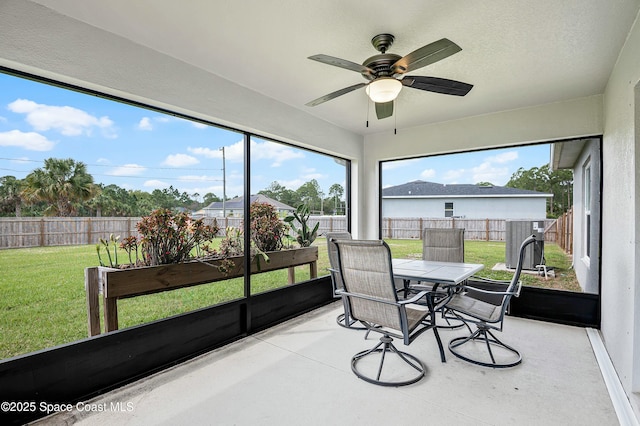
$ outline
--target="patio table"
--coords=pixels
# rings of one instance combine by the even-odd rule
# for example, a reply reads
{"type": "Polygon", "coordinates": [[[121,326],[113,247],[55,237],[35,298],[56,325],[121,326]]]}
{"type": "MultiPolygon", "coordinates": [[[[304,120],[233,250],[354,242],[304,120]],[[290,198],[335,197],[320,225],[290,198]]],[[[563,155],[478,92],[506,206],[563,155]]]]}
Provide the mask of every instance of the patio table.
{"type": "MultiPolygon", "coordinates": [[[[448,287],[457,285],[484,268],[484,265],[478,264],[447,262],[431,261],[411,259],[399,259],[393,258],[392,265],[394,278],[403,280],[405,292],[408,292],[408,284],[411,280],[434,283],[433,288],[429,293],[433,293],[437,290],[438,286],[443,286],[448,287]]],[[[428,307],[435,319],[435,310],[432,297],[427,297],[428,307]]],[[[446,361],[444,352],[438,336],[438,341],[442,363],[446,361]]]]}
{"type": "Polygon", "coordinates": [[[484,268],[484,265],[479,264],[448,262],[431,261],[411,259],[397,259],[393,258],[392,263],[394,277],[407,281],[412,280],[435,283],[434,290],[439,285],[455,285],[464,281],[484,268]]]}

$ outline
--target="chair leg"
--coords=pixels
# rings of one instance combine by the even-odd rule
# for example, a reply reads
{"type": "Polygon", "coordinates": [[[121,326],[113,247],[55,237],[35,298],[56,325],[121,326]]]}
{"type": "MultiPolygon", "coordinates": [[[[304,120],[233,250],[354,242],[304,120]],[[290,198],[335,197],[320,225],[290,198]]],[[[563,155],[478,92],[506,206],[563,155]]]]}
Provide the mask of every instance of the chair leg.
{"type": "Polygon", "coordinates": [[[441,358],[441,362],[446,363],[446,358],[444,350],[441,339],[438,332],[438,327],[433,327],[434,332],[437,342],[441,358]]]}
{"type": "Polygon", "coordinates": [[[352,359],[351,366],[352,370],[356,376],[370,383],[382,386],[402,386],[412,384],[422,379],[425,375],[426,367],[418,358],[408,353],[400,351],[392,344],[393,339],[387,335],[383,335],[377,345],[370,349],[361,352],[355,355],[352,359]],[[380,380],[387,352],[397,355],[404,362],[416,370],[418,374],[404,381],[386,381],[380,380]],[[380,354],[380,360],[375,378],[365,374],[358,370],[357,365],[362,358],[375,354],[380,354]]]}
{"type": "Polygon", "coordinates": [[[366,330],[367,328],[363,326],[355,326],[355,325],[358,321],[351,318],[346,315],[347,314],[342,313],[336,317],[336,323],[342,327],[357,330],[366,330]]]}
{"type": "Polygon", "coordinates": [[[514,348],[502,342],[485,326],[478,324],[478,329],[469,335],[452,339],[449,343],[449,350],[457,357],[465,361],[478,365],[496,368],[502,368],[511,367],[520,364],[522,360],[520,353],[514,348]],[[462,354],[457,349],[467,343],[476,340],[483,341],[486,345],[488,353],[491,359],[491,363],[478,360],[462,354]],[[492,348],[492,346],[499,347],[508,351],[515,355],[515,360],[508,362],[496,362],[492,348]]]}

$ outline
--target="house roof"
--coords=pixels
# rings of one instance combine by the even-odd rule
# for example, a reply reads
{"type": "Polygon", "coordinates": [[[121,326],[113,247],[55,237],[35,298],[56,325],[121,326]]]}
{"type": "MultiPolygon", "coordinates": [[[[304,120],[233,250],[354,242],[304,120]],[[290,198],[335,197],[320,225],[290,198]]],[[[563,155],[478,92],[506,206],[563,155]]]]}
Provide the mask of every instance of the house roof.
{"type": "MultiPolygon", "coordinates": [[[[258,202],[263,203],[268,203],[274,206],[278,210],[283,210],[294,211],[295,208],[285,204],[261,194],[259,194],[250,196],[250,203],[258,202]]],[[[224,208],[228,210],[235,209],[240,210],[244,208],[244,197],[240,196],[226,201],[224,204],[224,208]]],[[[220,202],[214,202],[203,209],[205,210],[223,210],[223,204],[220,200],[220,202]]]]}
{"type": "Polygon", "coordinates": [[[552,170],[567,169],[572,169],[574,166],[586,144],[593,139],[579,139],[571,142],[562,143],[558,142],[551,145],[550,164],[552,170]]]}
{"type": "Polygon", "coordinates": [[[417,180],[403,184],[385,188],[383,189],[382,194],[383,198],[401,198],[418,197],[422,198],[437,197],[473,197],[477,198],[488,197],[542,197],[547,198],[553,195],[536,191],[500,186],[487,186],[471,184],[442,184],[417,180]]]}

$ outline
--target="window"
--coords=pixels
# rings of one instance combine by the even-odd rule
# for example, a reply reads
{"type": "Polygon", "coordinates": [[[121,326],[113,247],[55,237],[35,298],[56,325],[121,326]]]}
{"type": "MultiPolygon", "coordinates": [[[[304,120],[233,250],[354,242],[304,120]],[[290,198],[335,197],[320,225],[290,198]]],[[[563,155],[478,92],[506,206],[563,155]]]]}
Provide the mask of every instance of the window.
{"type": "Polygon", "coordinates": [[[445,202],[445,207],[444,209],[445,217],[453,217],[453,202],[445,202]]]}

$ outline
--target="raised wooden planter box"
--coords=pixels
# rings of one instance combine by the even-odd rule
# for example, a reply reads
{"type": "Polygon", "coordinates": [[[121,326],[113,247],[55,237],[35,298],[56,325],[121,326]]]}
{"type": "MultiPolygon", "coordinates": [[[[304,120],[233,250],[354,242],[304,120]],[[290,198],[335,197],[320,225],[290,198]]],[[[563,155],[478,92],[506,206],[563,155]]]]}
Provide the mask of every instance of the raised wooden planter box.
{"type": "MultiPolygon", "coordinates": [[[[102,267],[85,268],[85,286],[87,297],[88,325],[89,336],[100,335],[99,300],[102,292],[105,332],[118,330],[117,299],[133,297],[240,277],[244,276],[244,261],[242,256],[229,258],[237,265],[225,275],[218,270],[219,260],[207,261],[193,261],[182,263],[127,269],[117,269],[102,267]]],[[[269,262],[258,256],[253,259],[251,265],[251,273],[253,274],[288,268],[288,284],[295,283],[295,266],[309,264],[311,278],[317,278],[318,247],[306,247],[267,253],[269,262]]]]}

